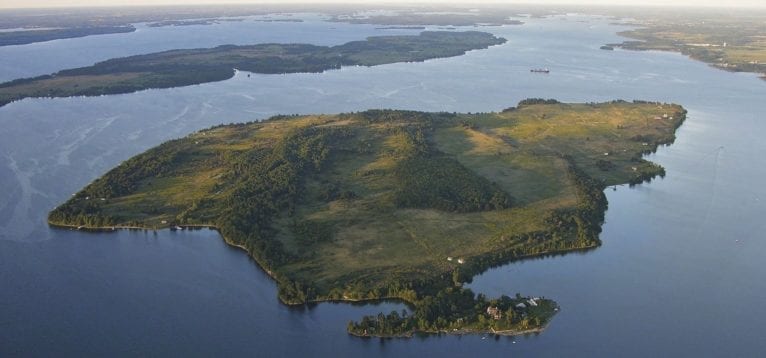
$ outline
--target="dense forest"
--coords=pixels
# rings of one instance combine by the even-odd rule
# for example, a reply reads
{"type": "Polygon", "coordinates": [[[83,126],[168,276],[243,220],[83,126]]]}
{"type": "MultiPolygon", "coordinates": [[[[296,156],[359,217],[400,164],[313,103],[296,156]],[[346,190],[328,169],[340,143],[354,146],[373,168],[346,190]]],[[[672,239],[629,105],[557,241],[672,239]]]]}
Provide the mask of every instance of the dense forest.
{"type": "Polygon", "coordinates": [[[496,299],[489,300],[482,294],[476,295],[469,289],[457,287],[449,287],[416,303],[412,312],[405,310],[363,317],[359,322],[349,322],[347,328],[350,333],[358,336],[407,337],[419,332],[428,333],[444,332],[449,333],[491,332],[498,334],[519,334],[538,331],[548,323],[558,309],[555,302],[546,298],[524,297],[518,294],[514,298],[504,295],[496,299]]]}
{"type": "Polygon", "coordinates": [[[508,194],[482,177],[467,169],[454,159],[448,157],[428,145],[422,130],[418,130],[414,133],[401,133],[404,137],[406,152],[398,154],[404,157],[398,164],[395,170],[396,182],[396,203],[399,208],[432,208],[445,211],[464,212],[505,209],[511,207],[511,199],[508,194]]]}

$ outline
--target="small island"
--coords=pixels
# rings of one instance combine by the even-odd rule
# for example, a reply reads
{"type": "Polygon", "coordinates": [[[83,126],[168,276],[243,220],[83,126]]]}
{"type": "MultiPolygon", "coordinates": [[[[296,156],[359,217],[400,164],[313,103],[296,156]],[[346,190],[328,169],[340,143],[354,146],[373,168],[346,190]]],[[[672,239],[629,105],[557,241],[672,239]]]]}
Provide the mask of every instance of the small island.
{"type": "Polygon", "coordinates": [[[469,31],[463,32],[439,31],[425,31],[417,35],[388,36],[370,37],[363,41],[355,41],[332,47],[303,44],[263,44],[244,46],[226,45],[213,48],[177,50],[112,59],[86,67],[65,70],[49,75],[15,80],[0,84],[0,106],[25,98],[36,97],[54,97],[93,96],[128,93],[155,88],[168,88],[193,85],[230,79],[235,75],[235,69],[256,73],[273,74],[308,72],[321,72],[346,66],[372,66],[400,62],[418,62],[436,58],[459,56],[471,50],[484,49],[507,41],[486,32],[469,31]]]}
{"type": "MultiPolygon", "coordinates": [[[[148,27],[157,27],[180,26],[203,26],[219,24],[223,22],[241,22],[245,21],[245,18],[203,18],[199,19],[193,19],[171,20],[166,20],[154,22],[151,22],[146,25],[148,27]]],[[[295,20],[294,18],[289,20],[295,20]]]]}
{"type": "Polygon", "coordinates": [[[216,228],[228,244],[244,249],[277,282],[280,301],[292,305],[326,301],[402,300],[411,309],[368,317],[348,324],[348,333],[359,336],[407,337],[420,332],[519,334],[541,331],[560,308],[549,298],[517,295],[490,299],[463,287],[472,277],[492,267],[525,258],[592,249],[600,245],[599,236],[607,205],[604,189],[612,185],[637,184],[665,174],[662,166],[644,160],[641,156],[675,140],[675,130],[684,122],[686,111],[676,104],[616,101],[607,103],[567,104],[554,100],[530,99],[497,113],[432,113],[398,110],[378,110],[332,115],[278,116],[259,122],[219,125],[160,145],[126,161],[94,181],[49,214],[49,223],[57,227],[83,230],[216,228]]]}
{"type": "Polygon", "coordinates": [[[335,22],[342,22],[354,24],[367,24],[397,26],[475,26],[473,27],[484,26],[523,25],[522,21],[511,19],[511,17],[517,14],[507,9],[496,8],[492,9],[484,9],[481,11],[471,11],[471,9],[464,9],[464,12],[460,11],[452,12],[428,12],[406,11],[398,12],[390,14],[362,14],[358,13],[336,14],[328,21],[335,22]]]}
{"type": "Polygon", "coordinates": [[[190,20],[167,20],[149,23],[145,26],[150,27],[157,27],[180,26],[200,26],[213,25],[218,23],[219,19],[192,19],[190,20]]]}

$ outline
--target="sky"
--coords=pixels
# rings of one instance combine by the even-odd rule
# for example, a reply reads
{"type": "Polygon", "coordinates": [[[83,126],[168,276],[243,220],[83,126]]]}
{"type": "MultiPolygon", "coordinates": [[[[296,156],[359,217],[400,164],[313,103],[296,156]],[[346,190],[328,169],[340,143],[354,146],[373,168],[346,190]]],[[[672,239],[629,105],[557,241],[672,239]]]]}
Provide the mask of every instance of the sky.
{"type": "MultiPolygon", "coordinates": [[[[136,5],[181,5],[204,4],[229,4],[238,3],[242,4],[267,3],[356,3],[360,4],[371,3],[411,4],[416,3],[430,4],[447,3],[460,3],[469,4],[475,2],[468,0],[451,0],[447,1],[441,0],[381,0],[375,1],[363,0],[255,0],[128,0],[0,0],[0,8],[60,7],[81,6],[113,6],[136,5]]],[[[733,7],[766,7],[766,0],[630,0],[548,0],[538,1],[530,0],[520,1],[498,0],[482,0],[483,3],[503,4],[524,3],[550,4],[585,5],[648,5],[661,6],[665,5],[686,6],[710,6],[733,7]]]]}

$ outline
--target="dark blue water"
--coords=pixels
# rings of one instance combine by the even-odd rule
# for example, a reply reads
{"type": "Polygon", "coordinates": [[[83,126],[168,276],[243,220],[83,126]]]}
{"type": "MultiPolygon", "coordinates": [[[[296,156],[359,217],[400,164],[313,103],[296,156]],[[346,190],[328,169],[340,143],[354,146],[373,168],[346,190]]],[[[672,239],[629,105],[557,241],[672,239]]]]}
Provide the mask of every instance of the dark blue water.
{"type": "MultiPolygon", "coordinates": [[[[765,177],[766,83],[752,75],[723,72],[672,53],[603,51],[597,47],[619,39],[606,19],[571,17],[531,20],[525,25],[484,29],[508,38],[508,44],[454,58],[310,74],[237,76],[229,81],[190,87],[95,98],[29,99],[0,108],[0,319],[0,355],[181,355],[231,354],[277,356],[316,355],[431,356],[519,355],[552,356],[760,356],[766,347],[759,330],[766,316],[764,219],[766,195],[761,178],[765,177]],[[294,310],[277,303],[275,285],[241,251],[227,247],[213,231],[91,234],[47,229],[44,220],[47,211],[118,162],[159,143],[214,124],[260,119],[276,113],[332,113],[382,107],[473,112],[503,109],[526,97],[550,97],[568,101],[601,101],[619,98],[679,102],[689,110],[688,120],[678,132],[678,141],[649,158],[667,167],[667,178],[633,188],[623,187],[606,191],[610,204],[602,239],[605,245],[591,252],[509,264],[478,276],[471,287],[491,295],[521,293],[554,297],[563,307],[546,332],[538,336],[482,340],[479,336],[418,338],[410,340],[364,340],[347,336],[344,324],[365,314],[402,307],[398,305],[360,306],[329,304],[294,310]],[[529,74],[529,67],[551,67],[549,76],[529,74]]],[[[318,24],[289,24],[295,41],[315,42],[366,36],[361,27],[318,24]]],[[[184,33],[188,36],[216,33],[216,26],[199,26],[184,33]]],[[[12,58],[0,56],[0,65],[16,61],[27,52],[20,45],[12,58]]],[[[137,54],[151,47],[136,34],[132,47],[137,54]]],[[[85,48],[95,37],[75,40],[85,48]]],[[[55,57],[45,67],[56,69],[55,57]]],[[[227,30],[227,40],[238,35],[227,30]]]]}

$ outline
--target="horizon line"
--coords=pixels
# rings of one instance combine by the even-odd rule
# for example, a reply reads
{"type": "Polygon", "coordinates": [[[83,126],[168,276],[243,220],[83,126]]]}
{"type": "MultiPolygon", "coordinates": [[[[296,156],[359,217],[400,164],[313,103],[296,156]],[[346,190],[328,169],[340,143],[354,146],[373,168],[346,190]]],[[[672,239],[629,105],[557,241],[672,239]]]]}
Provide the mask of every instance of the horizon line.
{"type": "Polygon", "coordinates": [[[409,8],[423,6],[471,6],[475,7],[488,6],[505,7],[522,6],[545,7],[557,6],[564,7],[590,7],[613,8],[683,8],[706,9],[757,9],[762,10],[766,9],[766,4],[693,4],[689,3],[675,4],[631,4],[617,3],[607,4],[589,1],[575,4],[553,1],[544,3],[522,2],[504,2],[490,1],[470,2],[466,0],[458,1],[435,2],[429,1],[386,1],[358,2],[322,1],[316,2],[302,1],[257,0],[253,1],[222,2],[195,2],[187,4],[171,3],[170,2],[145,4],[141,3],[97,4],[93,5],[87,4],[49,5],[31,6],[27,5],[17,6],[0,6],[0,10],[38,10],[83,9],[136,8],[157,8],[200,7],[207,6],[211,7],[267,5],[288,6],[334,6],[357,7],[384,6],[395,6],[409,8]]]}

